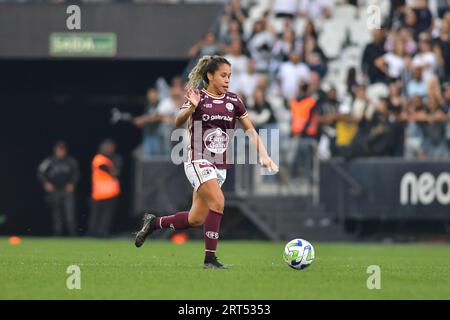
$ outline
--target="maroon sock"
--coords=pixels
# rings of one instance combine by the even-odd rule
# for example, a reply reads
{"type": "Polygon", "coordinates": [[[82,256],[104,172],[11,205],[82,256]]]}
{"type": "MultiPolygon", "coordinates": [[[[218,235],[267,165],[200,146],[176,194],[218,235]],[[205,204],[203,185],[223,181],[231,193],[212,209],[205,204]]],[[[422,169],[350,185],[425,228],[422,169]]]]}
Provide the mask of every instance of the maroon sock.
{"type": "Polygon", "coordinates": [[[215,255],[216,250],[219,237],[220,224],[223,214],[209,209],[209,212],[205,221],[204,226],[205,256],[211,256],[215,255]]]}
{"type": "Polygon", "coordinates": [[[190,228],[189,222],[188,221],[188,217],[189,211],[183,211],[177,213],[173,215],[167,216],[157,217],[156,222],[156,228],[158,229],[162,229],[171,228],[175,230],[181,230],[185,229],[190,228]]]}

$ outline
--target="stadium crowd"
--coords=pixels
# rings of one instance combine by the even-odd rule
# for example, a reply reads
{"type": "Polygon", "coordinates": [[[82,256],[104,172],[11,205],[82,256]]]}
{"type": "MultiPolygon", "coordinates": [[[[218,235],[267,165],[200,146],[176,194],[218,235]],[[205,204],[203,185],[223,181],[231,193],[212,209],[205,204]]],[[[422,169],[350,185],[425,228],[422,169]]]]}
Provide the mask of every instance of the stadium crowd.
{"type": "MultiPolygon", "coordinates": [[[[187,70],[203,55],[222,54],[232,63],[232,78],[230,91],[238,93],[244,101],[257,128],[280,128],[282,135],[282,147],[292,145],[291,141],[310,141],[315,144],[321,159],[340,155],[347,158],[370,156],[399,156],[424,159],[448,159],[450,134],[450,18],[450,1],[404,0],[391,0],[390,5],[382,20],[381,29],[364,30],[371,35],[371,40],[357,47],[360,59],[353,66],[340,68],[339,73],[345,73],[345,84],[330,75],[329,64],[340,59],[341,53],[336,57],[328,57],[321,38],[321,25],[328,20],[335,19],[336,7],[354,7],[357,16],[364,14],[369,1],[292,0],[242,1],[231,0],[214,28],[189,50],[190,65],[187,70]],[[298,30],[299,20],[303,28],[298,30]]],[[[144,145],[147,154],[168,154],[167,143],[177,109],[183,97],[183,78],[175,78],[170,88],[159,85],[148,90],[148,105],[144,115],[135,119],[135,125],[145,128],[146,136],[144,145]]],[[[347,38],[339,50],[354,46],[347,38]]]]}

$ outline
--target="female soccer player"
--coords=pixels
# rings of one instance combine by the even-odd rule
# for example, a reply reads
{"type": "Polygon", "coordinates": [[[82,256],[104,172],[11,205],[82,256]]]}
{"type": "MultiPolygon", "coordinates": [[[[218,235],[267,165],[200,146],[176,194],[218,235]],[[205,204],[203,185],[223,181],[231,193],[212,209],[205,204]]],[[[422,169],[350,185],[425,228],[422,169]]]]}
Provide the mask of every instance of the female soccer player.
{"type": "Polygon", "coordinates": [[[219,237],[219,229],[224,210],[224,197],[221,187],[226,178],[226,169],[230,167],[226,162],[226,151],[231,138],[229,134],[230,130],[234,130],[237,118],[242,128],[246,131],[259,154],[259,163],[271,172],[278,172],[278,167],[269,156],[245,109],[244,105],[237,95],[228,91],[231,74],[231,64],[224,58],[220,56],[203,56],[188,76],[189,80],[187,86],[186,101],[182,107],[176,119],[176,126],[180,127],[189,120],[190,145],[188,152],[188,161],[183,164],[187,178],[194,188],[192,204],[190,211],[179,212],[173,215],[157,217],[152,214],[145,214],[142,229],[136,234],[135,243],[136,247],[142,246],[147,236],[155,230],[169,228],[176,230],[198,227],[204,224],[205,258],[203,268],[226,269],[227,267],[219,263],[215,254],[219,237]]]}

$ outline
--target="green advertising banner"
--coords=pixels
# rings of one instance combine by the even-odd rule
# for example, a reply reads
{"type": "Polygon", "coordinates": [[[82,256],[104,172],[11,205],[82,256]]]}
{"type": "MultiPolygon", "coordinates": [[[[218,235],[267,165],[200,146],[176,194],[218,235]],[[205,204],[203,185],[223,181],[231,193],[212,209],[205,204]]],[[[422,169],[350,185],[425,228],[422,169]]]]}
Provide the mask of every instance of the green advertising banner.
{"type": "Polygon", "coordinates": [[[50,55],[56,57],[60,56],[65,57],[112,57],[116,55],[117,49],[117,38],[115,33],[92,33],[70,32],[65,33],[50,33],[49,46],[50,55]]]}

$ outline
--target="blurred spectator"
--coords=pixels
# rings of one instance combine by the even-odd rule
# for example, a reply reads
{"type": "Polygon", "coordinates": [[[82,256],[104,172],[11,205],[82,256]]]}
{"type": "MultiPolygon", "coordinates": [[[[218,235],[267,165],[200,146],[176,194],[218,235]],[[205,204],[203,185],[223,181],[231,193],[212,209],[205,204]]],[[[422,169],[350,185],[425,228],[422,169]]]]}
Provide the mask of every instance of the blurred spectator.
{"type": "Polygon", "coordinates": [[[445,14],[448,12],[450,12],[450,1],[446,0],[437,0],[437,9],[438,17],[441,19],[443,19],[445,14]]]}
{"type": "Polygon", "coordinates": [[[401,78],[404,71],[408,64],[408,60],[409,58],[406,54],[405,47],[403,41],[397,40],[394,43],[394,48],[393,52],[389,52],[380,57],[375,60],[375,65],[387,76],[389,80],[397,80],[401,78]]]}
{"type": "Polygon", "coordinates": [[[291,116],[292,121],[291,130],[291,134],[295,137],[311,138],[316,139],[319,133],[318,122],[317,104],[318,96],[310,89],[312,85],[306,84],[301,84],[301,89],[299,94],[296,99],[294,99],[290,102],[291,116]]]}
{"type": "Polygon", "coordinates": [[[315,21],[318,20],[322,20],[330,16],[330,11],[328,6],[329,2],[328,0],[299,0],[298,5],[298,12],[301,17],[307,17],[307,18],[315,21]]]}
{"type": "Polygon", "coordinates": [[[40,165],[38,169],[38,177],[44,189],[47,194],[46,199],[50,206],[52,211],[53,233],[54,236],[63,236],[65,225],[67,232],[70,236],[76,236],[75,197],[75,188],[79,178],[79,169],[77,161],[68,154],[67,145],[62,141],[55,143],[53,156],[46,158],[40,165]]]}
{"type": "Polygon", "coordinates": [[[229,90],[235,92],[239,85],[239,80],[242,75],[247,72],[248,64],[248,57],[243,54],[241,41],[234,40],[232,44],[230,53],[224,56],[231,64],[231,70],[232,76],[230,84],[229,90]]]}
{"type": "Polygon", "coordinates": [[[318,38],[318,34],[316,30],[315,26],[312,20],[308,19],[306,23],[302,38],[304,39],[308,37],[312,37],[317,40],[318,38]]]}
{"type": "Polygon", "coordinates": [[[443,111],[450,116],[450,83],[446,83],[445,85],[444,83],[444,90],[443,99],[444,97],[443,111]]]}
{"type": "Polygon", "coordinates": [[[249,59],[247,65],[247,71],[241,75],[237,80],[235,76],[234,82],[238,84],[236,88],[232,91],[242,93],[246,99],[247,99],[253,96],[260,80],[264,76],[256,72],[255,64],[252,59],[249,59]]]}
{"type": "Polygon", "coordinates": [[[269,30],[265,21],[261,20],[255,23],[253,33],[247,41],[248,48],[251,58],[255,61],[255,65],[257,72],[265,73],[269,71],[269,68],[271,57],[272,48],[275,40],[274,34],[269,30]]]}
{"type": "Polygon", "coordinates": [[[172,82],[170,90],[170,96],[164,99],[159,103],[157,111],[162,118],[158,129],[158,133],[161,138],[162,142],[162,155],[166,157],[170,157],[172,146],[171,136],[172,132],[175,128],[175,119],[178,113],[180,107],[184,101],[184,89],[182,81],[180,77],[175,77],[172,82]]]}
{"type": "Polygon", "coordinates": [[[336,125],[337,131],[337,154],[348,158],[356,156],[362,156],[366,154],[361,150],[362,144],[362,139],[368,135],[370,127],[370,123],[375,112],[375,107],[367,98],[365,86],[359,84],[355,86],[354,97],[348,106],[344,105],[339,112],[344,115],[340,117],[336,125]]]}
{"type": "Polygon", "coordinates": [[[384,45],[385,43],[385,37],[383,29],[374,29],[372,32],[373,42],[369,43],[365,48],[363,54],[362,65],[362,69],[364,76],[368,78],[368,79],[371,84],[379,82],[385,82],[386,78],[385,74],[381,70],[375,66],[375,62],[378,58],[383,56],[385,53],[384,45]]]}
{"type": "Polygon", "coordinates": [[[396,40],[403,42],[405,46],[405,52],[410,56],[414,55],[416,52],[418,47],[416,42],[413,37],[412,33],[409,28],[402,27],[397,31],[393,31],[391,32],[386,40],[385,45],[385,50],[389,52],[393,51],[394,49],[394,44],[396,40]]]}
{"type": "Polygon", "coordinates": [[[232,43],[235,42],[241,42],[241,46],[243,43],[242,44],[243,35],[243,31],[241,25],[235,20],[231,20],[227,25],[225,29],[221,32],[220,45],[220,51],[224,53],[224,54],[228,54],[231,52],[232,48],[232,43]]]}
{"type": "Polygon", "coordinates": [[[424,158],[424,153],[422,150],[423,141],[424,137],[418,121],[423,120],[427,116],[424,112],[423,99],[419,96],[413,96],[410,100],[408,107],[405,113],[404,118],[407,122],[405,127],[404,150],[404,157],[407,159],[424,158]]]}
{"type": "Polygon", "coordinates": [[[391,3],[390,8],[390,12],[388,22],[388,27],[391,29],[397,30],[399,28],[404,24],[405,14],[406,0],[390,0],[391,3]]]}
{"type": "Polygon", "coordinates": [[[167,143],[160,134],[160,124],[167,120],[165,116],[160,114],[158,110],[159,102],[160,104],[159,94],[156,88],[151,87],[147,90],[146,103],[143,115],[134,118],[133,121],[136,126],[143,129],[144,134],[143,141],[143,151],[146,156],[157,156],[163,154],[163,144],[167,143]]]}
{"type": "Polygon", "coordinates": [[[301,61],[301,57],[299,53],[293,52],[290,55],[290,60],[281,64],[280,69],[278,75],[278,80],[280,81],[281,89],[281,93],[285,100],[289,101],[294,98],[299,94],[298,89],[302,83],[309,83],[309,78],[310,70],[308,66],[301,61]]]}
{"type": "Polygon", "coordinates": [[[271,104],[267,101],[264,89],[260,87],[257,87],[252,98],[247,100],[247,108],[249,115],[253,122],[257,130],[262,129],[268,129],[268,130],[276,128],[277,124],[271,104]]]}
{"type": "Polygon", "coordinates": [[[428,107],[425,112],[428,116],[427,121],[421,123],[421,128],[423,132],[423,140],[422,144],[423,156],[430,159],[449,159],[449,151],[446,139],[446,121],[448,121],[448,116],[443,111],[439,99],[436,97],[432,96],[428,101],[428,107]]]}
{"type": "Polygon", "coordinates": [[[436,75],[432,75],[429,80],[427,84],[428,84],[427,88],[428,92],[427,91],[428,99],[429,101],[434,99],[437,104],[441,106],[443,106],[444,102],[444,98],[443,97],[440,83],[438,78],[436,75]]]}
{"type": "Polygon", "coordinates": [[[428,6],[428,0],[415,0],[415,7],[413,8],[416,18],[416,22],[414,26],[415,31],[415,35],[418,35],[423,32],[431,32],[431,29],[433,21],[433,17],[431,12],[428,6]]]}
{"type": "Polygon", "coordinates": [[[247,18],[247,13],[245,9],[243,9],[241,5],[239,0],[230,0],[229,4],[226,6],[225,10],[225,14],[228,20],[229,21],[233,20],[237,21],[242,26],[247,18]]]}
{"type": "Polygon", "coordinates": [[[312,164],[313,155],[312,154],[311,146],[315,144],[319,136],[319,123],[317,105],[317,97],[310,84],[300,83],[300,87],[298,96],[290,102],[291,118],[291,134],[293,138],[290,146],[292,155],[288,161],[291,165],[290,174],[294,179],[300,176],[310,175],[310,171],[312,164]],[[304,174],[300,175],[301,171],[304,174]]]}
{"type": "Polygon", "coordinates": [[[355,67],[351,67],[348,71],[346,81],[347,90],[345,91],[353,98],[354,98],[356,86],[358,85],[357,80],[356,68],[355,67]]]}
{"type": "Polygon", "coordinates": [[[422,68],[419,66],[417,66],[412,68],[412,78],[407,84],[407,93],[408,97],[419,96],[423,98],[427,95],[427,85],[422,76],[422,68]]]}
{"type": "Polygon", "coordinates": [[[422,33],[419,37],[419,51],[414,57],[412,61],[412,67],[422,67],[422,75],[425,82],[428,82],[429,78],[435,74],[437,70],[438,61],[436,55],[432,50],[431,40],[430,35],[426,33],[422,33]]]}
{"type": "Polygon", "coordinates": [[[274,2],[272,5],[272,9],[276,17],[281,18],[293,19],[296,16],[298,8],[297,5],[297,0],[274,0],[274,2]]]}
{"type": "Polygon", "coordinates": [[[418,40],[418,34],[416,26],[417,26],[417,17],[415,12],[412,7],[406,6],[403,9],[403,15],[402,24],[401,26],[412,30],[414,38],[418,40]]]}
{"type": "Polygon", "coordinates": [[[402,92],[401,81],[394,81],[390,83],[389,88],[389,93],[388,97],[385,97],[387,112],[391,115],[395,116],[395,117],[399,115],[406,109],[407,101],[406,97],[402,94],[402,92]]]}
{"type": "Polygon", "coordinates": [[[364,117],[359,123],[359,127],[357,133],[349,146],[340,151],[346,159],[358,157],[383,156],[393,156],[400,142],[401,136],[398,135],[399,131],[401,128],[399,124],[389,117],[388,107],[388,103],[387,99],[381,99],[375,109],[370,119],[364,117]]]}
{"type": "Polygon", "coordinates": [[[270,71],[272,75],[276,75],[282,63],[289,60],[289,56],[292,51],[299,53],[301,53],[302,48],[301,47],[301,43],[295,39],[295,34],[293,30],[285,30],[275,41],[272,49],[271,58],[270,71]]]}
{"type": "Polygon", "coordinates": [[[92,194],[91,213],[89,218],[88,231],[88,236],[95,237],[106,237],[110,235],[113,221],[115,216],[118,199],[121,193],[119,178],[122,164],[122,159],[116,152],[116,145],[112,140],[108,139],[100,144],[98,152],[93,159],[92,164],[92,194]]]}
{"type": "Polygon", "coordinates": [[[305,61],[311,71],[315,71],[319,73],[321,77],[325,76],[327,72],[327,59],[321,48],[319,46],[316,41],[314,37],[307,37],[304,46],[304,53],[305,61]]]}
{"type": "Polygon", "coordinates": [[[439,36],[434,39],[433,40],[434,53],[435,53],[438,59],[439,65],[441,69],[442,79],[445,81],[450,81],[450,59],[447,57],[450,57],[450,23],[443,20],[440,25],[439,32],[439,36]]]}
{"type": "Polygon", "coordinates": [[[190,59],[196,59],[197,57],[201,57],[205,55],[214,55],[218,53],[219,51],[219,46],[216,40],[216,36],[213,32],[209,32],[205,35],[204,39],[199,42],[190,48],[188,55],[190,59]]]}
{"type": "Polygon", "coordinates": [[[338,100],[337,92],[336,88],[332,87],[326,92],[326,95],[322,101],[318,106],[317,111],[319,116],[320,132],[320,140],[318,148],[319,157],[322,159],[328,159],[335,153],[336,145],[336,121],[338,118],[339,107],[340,103],[338,100]]]}
{"type": "Polygon", "coordinates": [[[364,124],[363,122],[367,122],[371,120],[376,108],[368,99],[366,93],[366,88],[362,85],[358,85],[355,89],[355,97],[351,104],[351,114],[355,119],[355,120],[361,124],[360,129],[362,128],[364,124]]]}

